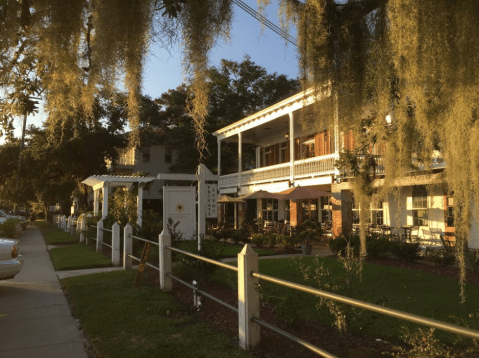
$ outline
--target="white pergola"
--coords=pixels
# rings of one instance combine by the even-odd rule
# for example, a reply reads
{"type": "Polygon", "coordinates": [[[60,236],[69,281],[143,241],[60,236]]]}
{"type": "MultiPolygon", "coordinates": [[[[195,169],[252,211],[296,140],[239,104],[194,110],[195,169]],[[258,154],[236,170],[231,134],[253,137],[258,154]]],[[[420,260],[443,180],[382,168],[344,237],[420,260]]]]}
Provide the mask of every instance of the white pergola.
{"type": "Polygon", "coordinates": [[[148,183],[156,179],[155,177],[135,176],[125,176],[103,175],[93,175],[81,182],[93,188],[94,196],[94,216],[98,215],[99,209],[99,191],[102,190],[103,201],[102,210],[102,219],[106,218],[108,211],[108,202],[109,188],[116,187],[123,187],[130,188],[134,183],[138,183],[137,212],[138,221],[137,222],[140,227],[142,224],[143,189],[146,183],[148,183]]]}

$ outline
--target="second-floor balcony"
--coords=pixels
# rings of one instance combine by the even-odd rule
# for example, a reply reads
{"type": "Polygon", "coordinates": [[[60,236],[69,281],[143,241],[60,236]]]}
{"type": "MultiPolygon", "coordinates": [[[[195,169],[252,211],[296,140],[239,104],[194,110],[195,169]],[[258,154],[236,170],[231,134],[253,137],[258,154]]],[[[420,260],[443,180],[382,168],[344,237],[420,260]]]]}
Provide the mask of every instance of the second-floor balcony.
{"type": "Polygon", "coordinates": [[[221,176],[219,180],[219,187],[224,188],[237,187],[262,184],[269,183],[303,179],[326,176],[339,173],[334,164],[338,158],[337,153],[300,160],[296,160],[293,162],[284,163],[250,170],[239,173],[230,174],[221,176]]]}

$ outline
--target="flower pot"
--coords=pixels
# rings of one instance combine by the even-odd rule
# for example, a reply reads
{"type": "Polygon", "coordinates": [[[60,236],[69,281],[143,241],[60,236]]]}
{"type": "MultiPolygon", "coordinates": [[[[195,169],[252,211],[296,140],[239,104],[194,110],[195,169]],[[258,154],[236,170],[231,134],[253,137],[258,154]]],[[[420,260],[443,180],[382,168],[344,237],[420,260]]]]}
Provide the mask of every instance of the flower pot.
{"type": "Polygon", "coordinates": [[[301,243],[301,248],[303,255],[310,255],[312,251],[312,245],[310,244],[301,243]]]}

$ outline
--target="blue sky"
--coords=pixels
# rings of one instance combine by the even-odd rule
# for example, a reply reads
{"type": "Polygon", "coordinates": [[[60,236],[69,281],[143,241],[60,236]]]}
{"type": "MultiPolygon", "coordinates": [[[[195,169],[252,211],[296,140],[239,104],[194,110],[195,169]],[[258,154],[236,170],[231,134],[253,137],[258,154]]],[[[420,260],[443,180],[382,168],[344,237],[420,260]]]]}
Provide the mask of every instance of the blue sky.
{"type": "MultiPolygon", "coordinates": [[[[235,5],[231,37],[228,43],[220,41],[210,55],[210,65],[219,66],[221,59],[233,60],[241,62],[245,54],[249,55],[252,61],[266,69],[268,73],[284,74],[291,78],[298,77],[297,50],[293,44],[286,45],[286,41],[266,26],[261,34],[261,23],[235,5]]],[[[157,98],[169,89],[174,89],[185,81],[182,74],[182,55],[179,45],[169,52],[157,46],[153,45],[150,50],[150,55],[145,65],[143,80],[143,93],[153,98],[157,98]]],[[[265,14],[270,21],[279,26],[277,15],[278,7],[274,1],[267,9],[265,14]]],[[[28,116],[27,125],[34,124],[40,127],[46,115],[40,113],[34,116],[28,116]]],[[[15,121],[16,136],[21,136],[22,119],[18,117],[15,121]]],[[[253,9],[257,9],[256,0],[242,0],[253,9]]]]}

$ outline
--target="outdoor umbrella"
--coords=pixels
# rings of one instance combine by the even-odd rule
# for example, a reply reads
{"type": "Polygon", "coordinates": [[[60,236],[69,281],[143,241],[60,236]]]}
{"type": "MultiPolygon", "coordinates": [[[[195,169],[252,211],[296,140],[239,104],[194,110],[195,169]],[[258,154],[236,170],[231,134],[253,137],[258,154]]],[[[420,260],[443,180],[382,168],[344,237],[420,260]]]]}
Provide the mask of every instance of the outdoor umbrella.
{"type": "Polygon", "coordinates": [[[240,198],[235,198],[227,195],[223,195],[219,197],[218,198],[217,202],[220,203],[241,203],[246,202],[240,198]]]}
{"type": "Polygon", "coordinates": [[[260,190],[253,193],[242,196],[240,198],[244,200],[251,199],[266,199],[270,198],[277,199],[282,199],[282,195],[281,195],[278,193],[272,193],[267,191],[261,190],[260,190]]]}
{"type": "Polygon", "coordinates": [[[331,193],[322,189],[318,184],[317,186],[299,186],[288,189],[283,191],[277,194],[281,194],[281,199],[286,200],[312,199],[331,195],[331,193]]]}

